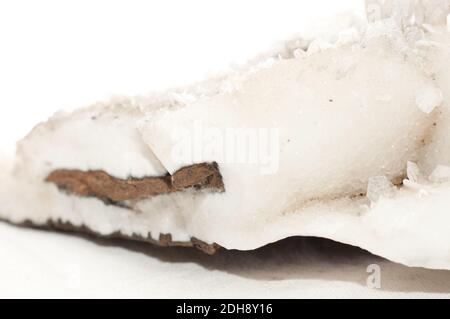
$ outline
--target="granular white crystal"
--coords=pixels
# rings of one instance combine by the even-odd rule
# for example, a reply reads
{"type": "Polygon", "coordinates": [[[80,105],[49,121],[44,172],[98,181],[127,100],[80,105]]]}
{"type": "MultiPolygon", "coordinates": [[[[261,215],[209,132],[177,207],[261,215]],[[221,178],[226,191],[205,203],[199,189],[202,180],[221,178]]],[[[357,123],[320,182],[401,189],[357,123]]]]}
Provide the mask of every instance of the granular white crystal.
{"type": "Polygon", "coordinates": [[[309,55],[313,54],[329,49],[333,48],[333,45],[326,41],[321,39],[317,39],[313,41],[312,41],[309,46],[307,50],[307,54],[309,55]]]}
{"type": "Polygon", "coordinates": [[[367,192],[367,196],[372,203],[376,202],[381,198],[388,198],[392,197],[395,193],[395,188],[393,184],[389,180],[386,176],[376,176],[370,178],[368,183],[367,192]]]}
{"type": "Polygon", "coordinates": [[[429,179],[431,182],[440,183],[449,182],[450,180],[450,167],[448,166],[442,165],[438,165],[434,170],[430,176],[429,175],[429,179]]]}
{"type": "Polygon", "coordinates": [[[410,182],[414,182],[415,183],[419,182],[420,174],[420,170],[417,164],[413,162],[408,161],[407,164],[407,177],[410,182]]]}
{"type": "Polygon", "coordinates": [[[306,56],[306,52],[302,49],[300,48],[293,50],[293,54],[294,58],[301,58],[306,56]]]}
{"type": "Polygon", "coordinates": [[[419,109],[425,113],[429,114],[437,107],[441,105],[443,101],[443,97],[442,92],[439,88],[429,87],[425,87],[418,91],[416,95],[416,104],[419,109]]]}

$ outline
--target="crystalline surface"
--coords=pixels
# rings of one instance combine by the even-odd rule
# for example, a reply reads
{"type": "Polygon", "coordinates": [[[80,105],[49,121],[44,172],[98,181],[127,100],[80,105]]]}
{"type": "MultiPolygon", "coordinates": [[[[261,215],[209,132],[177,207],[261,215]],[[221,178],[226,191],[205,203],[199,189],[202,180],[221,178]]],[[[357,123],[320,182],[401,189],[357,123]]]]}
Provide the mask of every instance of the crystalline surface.
{"type": "Polygon", "coordinates": [[[428,114],[432,112],[435,108],[442,104],[443,100],[443,98],[441,90],[437,88],[424,88],[418,91],[416,98],[416,103],[419,109],[428,114]]]}
{"type": "Polygon", "coordinates": [[[429,178],[430,181],[437,183],[450,182],[450,166],[438,165],[432,173],[429,178]]]}
{"type": "Polygon", "coordinates": [[[407,166],[407,177],[409,181],[417,183],[418,181],[419,183],[420,175],[420,169],[417,164],[412,162],[408,161],[407,166]]]}
{"type": "Polygon", "coordinates": [[[370,177],[367,190],[367,196],[371,202],[375,203],[381,198],[392,198],[395,194],[395,188],[391,181],[384,176],[378,176],[374,177],[370,177]]]}
{"type": "Polygon", "coordinates": [[[232,249],[249,250],[291,236],[311,236],[324,237],[361,247],[379,255],[410,266],[450,269],[450,186],[446,184],[450,162],[450,109],[449,34],[439,26],[442,17],[433,18],[427,13],[423,21],[436,22],[433,33],[415,23],[422,32],[417,43],[395,19],[382,20],[372,24],[353,26],[326,40],[289,41],[280,52],[268,55],[268,59],[219,79],[146,99],[126,98],[92,106],[69,114],[60,114],[35,128],[19,145],[14,170],[4,167],[0,180],[7,190],[0,194],[0,217],[15,223],[30,221],[37,225],[44,225],[49,221],[59,221],[90,229],[100,235],[121,234],[157,239],[160,234],[171,234],[174,241],[188,241],[192,237],[232,249]],[[226,188],[224,193],[194,190],[154,196],[120,205],[108,205],[96,198],[73,196],[44,181],[47,175],[56,169],[103,170],[117,178],[163,176],[173,173],[182,167],[201,162],[217,162],[226,188]],[[241,143],[232,143],[243,129],[246,134],[241,143]],[[416,183],[419,187],[406,187],[402,182],[406,176],[409,183],[416,183]],[[422,186],[421,174],[431,179],[422,186]]]}

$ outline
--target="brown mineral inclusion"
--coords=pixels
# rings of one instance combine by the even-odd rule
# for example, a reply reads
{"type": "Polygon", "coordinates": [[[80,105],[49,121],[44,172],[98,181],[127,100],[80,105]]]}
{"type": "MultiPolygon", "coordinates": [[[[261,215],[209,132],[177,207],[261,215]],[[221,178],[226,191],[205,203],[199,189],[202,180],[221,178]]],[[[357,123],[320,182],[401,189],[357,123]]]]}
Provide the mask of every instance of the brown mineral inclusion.
{"type": "MultiPolygon", "coordinates": [[[[118,179],[101,170],[89,171],[62,169],[55,170],[48,175],[46,181],[54,184],[60,189],[74,195],[84,197],[95,197],[109,204],[122,206],[122,202],[129,200],[139,200],[159,195],[182,191],[190,188],[199,189],[209,189],[221,192],[226,191],[217,163],[212,163],[201,163],[183,167],[171,175],[169,174],[162,176],[138,178],[118,179]]],[[[127,236],[120,233],[115,233],[106,237],[123,238],[152,243],[164,247],[195,247],[207,254],[213,254],[221,247],[216,244],[209,244],[192,237],[190,241],[182,242],[173,241],[170,234],[160,234],[159,240],[137,236],[127,236]]],[[[76,226],[58,221],[47,221],[46,228],[65,231],[72,231],[100,235],[84,226],[76,226]]]]}
{"type": "Polygon", "coordinates": [[[86,171],[59,169],[50,173],[45,181],[53,183],[59,188],[66,191],[71,194],[84,197],[95,197],[108,203],[119,203],[128,200],[138,200],[158,195],[182,191],[189,188],[202,189],[210,189],[223,192],[225,190],[222,178],[217,163],[203,163],[187,166],[180,169],[171,175],[152,177],[120,179],[110,176],[107,172],[99,170],[93,171],[86,171]]]}

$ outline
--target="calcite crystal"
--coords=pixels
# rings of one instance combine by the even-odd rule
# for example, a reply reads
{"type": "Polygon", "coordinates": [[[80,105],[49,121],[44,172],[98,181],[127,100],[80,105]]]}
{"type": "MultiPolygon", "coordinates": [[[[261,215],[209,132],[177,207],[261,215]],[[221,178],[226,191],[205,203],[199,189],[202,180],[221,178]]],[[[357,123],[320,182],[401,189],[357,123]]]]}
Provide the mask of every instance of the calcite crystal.
{"type": "Polygon", "coordinates": [[[361,247],[373,253],[406,265],[450,270],[450,67],[450,36],[445,24],[449,6],[436,6],[437,1],[417,1],[405,7],[402,1],[368,1],[369,18],[325,38],[289,40],[280,52],[272,52],[245,68],[218,79],[211,79],[193,87],[176,89],[158,96],[121,98],[90,106],[71,113],[59,113],[37,127],[19,143],[13,169],[4,168],[1,175],[0,218],[9,222],[147,241],[164,245],[194,246],[212,254],[219,246],[229,249],[250,250],[292,236],[317,236],[361,247]]]}

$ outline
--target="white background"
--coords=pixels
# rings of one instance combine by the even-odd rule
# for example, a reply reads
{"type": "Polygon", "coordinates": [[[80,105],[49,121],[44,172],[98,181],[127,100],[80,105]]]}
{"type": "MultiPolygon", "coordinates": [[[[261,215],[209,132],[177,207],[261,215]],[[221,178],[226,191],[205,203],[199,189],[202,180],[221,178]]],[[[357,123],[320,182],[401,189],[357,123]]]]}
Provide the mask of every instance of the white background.
{"type": "MultiPolygon", "coordinates": [[[[0,151],[12,153],[15,141],[22,137],[39,121],[44,120],[59,109],[73,109],[113,95],[145,93],[204,79],[209,73],[225,70],[231,62],[241,63],[269,47],[274,43],[302,30],[309,23],[337,12],[350,9],[361,14],[363,10],[363,0],[265,1],[228,0],[224,1],[199,0],[123,1],[108,0],[104,1],[83,0],[71,1],[51,0],[30,1],[0,1],[0,151]]],[[[322,249],[303,241],[290,246],[249,253],[224,253],[212,258],[192,250],[169,250],[134,244],[100,243],[83,238],[14,227],[0,223],[0,297],[343,297],[394,296],[427,296],[450,292],[449,272],[413,269],[390,263],[360,251],[343,249],[343,254],[332,245],[322,249]],[[367,265],[374,262],[382,265],[382,290],[371,290],[365,287],[367,265]]]]}
{"type": "Polygon", "coordinates": [[[255,1],[229,0],[225,1],[195,0],[186,1],[174,0],[147,1],[131,0],[83,0],[71,1],[51,0],[29,1],[0,1],[0,150],[12,151],[16,140],[23,137],[38,122],[46,119],[59,109],[71,109],[84,106],[112,95],[141,94],[202,80],[210,73],[225,70],[232,63],[240,63],[267,49],[274,43],[301,31],[306,24],[341,11],[351,10],[363,12],[363,0],[316,0],[312,1],[286,0],[255,1]]]}

